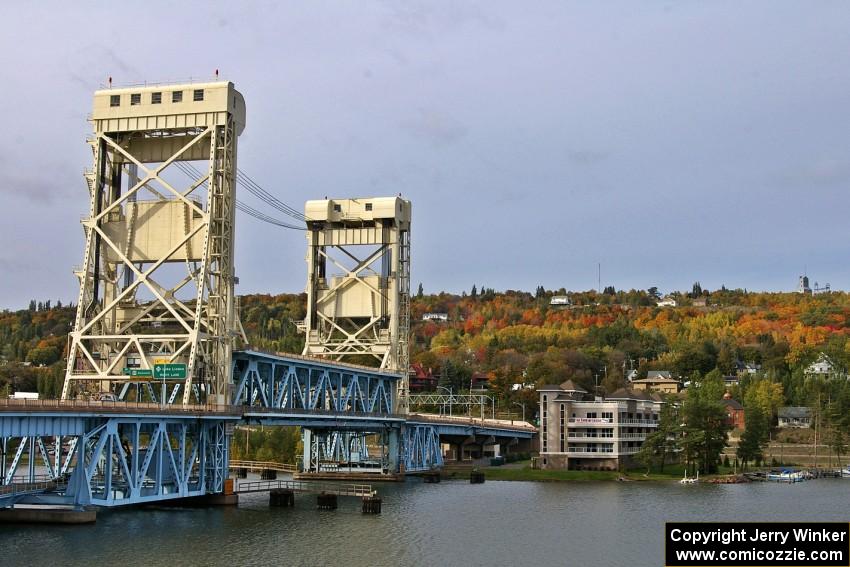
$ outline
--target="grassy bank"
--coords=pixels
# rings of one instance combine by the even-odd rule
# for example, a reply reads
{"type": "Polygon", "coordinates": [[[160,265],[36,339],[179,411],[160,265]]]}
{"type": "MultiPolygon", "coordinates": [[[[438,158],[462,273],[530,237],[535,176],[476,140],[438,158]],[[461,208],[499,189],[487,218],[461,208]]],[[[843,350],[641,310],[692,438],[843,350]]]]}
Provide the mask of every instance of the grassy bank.
{"type": "MultiPolygon", "coordinates": [[[[538,470],[532,469],[529,462],[524,462],[516,466],[486,467],[479,468],[485,473],[486,480],[503,481],[537,481],[546,482],[569,481],[616,481],[621,479],[628,481],[670,481],[682,479],[684,475],[684,465],[666,465],[664,470],[652,470],[648,475],[645,469],[634,469],[623,472],[613,471],[538,470]]],[[[469,478],[469,470],[444,471],[444,478],[469,478]]],[[[722,467],[718,474],[702,477],[706,479],[716,476],[730,474],[731,470],[722,467]]]]}

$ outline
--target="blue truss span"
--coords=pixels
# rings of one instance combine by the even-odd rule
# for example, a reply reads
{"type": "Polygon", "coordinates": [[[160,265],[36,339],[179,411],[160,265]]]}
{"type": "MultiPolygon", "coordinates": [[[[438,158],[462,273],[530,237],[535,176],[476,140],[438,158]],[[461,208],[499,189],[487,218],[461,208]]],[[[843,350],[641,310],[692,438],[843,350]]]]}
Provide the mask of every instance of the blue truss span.
{"type": "Polygon", "coordinates": [[[0,460],[0,479],[7,490],[0,490],[0,506],[28,503],[115,506],[143,503],[223,492],[228,470],[230,436],[234,424],[241,420],[241,414],[230,411],[208,411],[216,408],[198,408],[194,412],[181,407],[159,408],[150,404],[72,402],[19,407],[5,406],[0,417],[0,441],[4,458],[0,460]],[[36,485],[42,490],[17,490],[36,485]]]}
{"type": "Polygon", "coordinates": [[[233,428],[237,423],[301,426],[304,440],[303,470],[321,472],[343,463],[351,470],[389,474],[427,471],[443,466],[441,438],[504,439],[531,438],[534,428],[473,419],[394,413],[397,375],[375,369],[291,355],[279,355],[250,350],[234,353],[231,405],[220,406],[156,403],[35,400],[0,400],[0,508],[20,503],[118,506],[221,493],[229,471],[229,446],[233,428]],[[381,450],[370,453],[369,444],[381,450]]]}
{"type": "Polygon", "coordinates": [[[233,358],[233,374],[234,386],[233,405],[278,409],[322,410],[348,413],[392,415],[395,407],[396,382],[400,379],[400,375],[371,368],[291,355],[281,355],[249,350],[235,352],[233,358]]]}

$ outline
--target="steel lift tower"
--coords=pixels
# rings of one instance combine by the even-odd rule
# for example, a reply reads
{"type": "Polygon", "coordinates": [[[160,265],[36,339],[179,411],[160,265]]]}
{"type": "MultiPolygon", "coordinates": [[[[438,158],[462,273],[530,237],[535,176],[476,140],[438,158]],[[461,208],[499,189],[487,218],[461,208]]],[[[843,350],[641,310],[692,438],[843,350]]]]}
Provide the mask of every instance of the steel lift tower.
{"type": "Polygon", "coordinates": [[[410,253],[411,202],[398,197],[379,198],[331,199],[308,201],[305,206],[307,229],[307,315],[302,328],[307,334],[303,354],[366,364],[370,359],[379,363],[380,368],[401,374],[397,392],[397,411],[405,413],[407,406],[409,355],[410,253]]]}
{"type": "Polygon", "coordinates": [[[233,84],[227,81],[106,89],[95,92],[92,119],[95,134],[90,140],[94,157],[94,168],[86,174],[90,198],[88,216],[83,221],[85,240],[83,263],[78,272],[80,288],[62,398],[92,397],[107,391],[127,400],[174,402],[181,393],[183,403],[228,404],[232,351],[237,325],[234,313],[234,230],[237,139],[245,127],[245,101],[233,84]],[[194,162],[203,175],[186,184],[185,167],[178,162],[194,162]]]}

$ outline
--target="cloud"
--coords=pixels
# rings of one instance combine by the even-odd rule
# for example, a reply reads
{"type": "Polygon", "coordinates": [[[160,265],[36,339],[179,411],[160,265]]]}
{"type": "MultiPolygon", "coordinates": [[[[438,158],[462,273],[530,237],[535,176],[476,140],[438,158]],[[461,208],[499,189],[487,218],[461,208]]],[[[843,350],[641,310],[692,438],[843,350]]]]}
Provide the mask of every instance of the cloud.
{"type": "Polygon", "coordinates": [[[493,31],[502,31],[505,26],[503,20],[494,16],[492,11],[470,3],[462,3],[450,2],[443,4],[410,1],[401,3],[391,2],[384,3],[388,11],[383,20],[384,26],[388,29],[409,37],[418,37],[430,40],[434,39],[438,36],[456,31],[471,25],[475,25],[493,31]]]}
{"type": "Polygon", "coordinates": [[[22,197],[33,202],[46,203],[53,202],[56,198],[63,199],[73,196],[71,190],[66,180],[75,178],[72,172],[66,167],[55,165],[46,167],[21,167],[19,170],[26,173],[19,173],[8,167],[1,167],[0,172],[0,195],[15,196],[22,197]]]}
{"type": "Polygon", "coordinates": [[[456,142],[466,136],[467,130],[464,125],[449,115],[432,110],[420,109],[417,114],[401,124],[402,129],[416,137],[428,141],[435,147],[443,147],[456,142]]]}
{"type": "Polygon", "coordinates": [[[568,151],[568,159],[573,163],[577,165],[593,165],[607,159],[610,154],[605,151],[601,151],[590,149],[580,149],[576,150],[568,151]]]}
{"type": "Polygon", "coordinates": [[[787,170],[780,174],[781,181],[786,184],[795,186],[828,185],[850,182],[850,159],[823,158],[807,164],[787,170]]]}

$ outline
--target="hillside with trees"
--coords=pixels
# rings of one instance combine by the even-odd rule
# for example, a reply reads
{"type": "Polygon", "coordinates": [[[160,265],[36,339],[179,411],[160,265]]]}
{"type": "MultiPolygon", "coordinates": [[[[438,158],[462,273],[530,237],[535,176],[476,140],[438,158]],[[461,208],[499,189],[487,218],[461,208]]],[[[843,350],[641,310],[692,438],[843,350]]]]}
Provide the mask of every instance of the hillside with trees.
{"type": "MultiPolygon", "coordinates": [[[[609,286],[603,293],[537,289],[535,293],[495,290],[474,286],[464,294],[425,294],[421,287],[411,303],[411,360],[439,377],[439,384],[457,391],[468,390],[471,382],[486,384],[504,408],[517,401],[535,407],[534,386],[571,379],[591,392],[606,393],[622,386],[632,369],[641,378],[650,370],[668,370],[688,381],[714,380],[738,372],[743,362],[759,366],[757,374],[746,374],[731,394],[746,404],[758,397],[772,399],[764,411],[775,414],[777,405],[811,405],[819,398],[827,414],[850,413],[850,391],[845,380],[819,381],[805,378],[805,368],[823,352],[842,370],[850,363],[850,295],[839,292],[812,296],[793,293],[755,293],[744,290],[705,290],[696,283],[690,292],[671,294],[677,307],[657,307],[658,289],[619,291],[609,286]],[[422,320],[425,313],[446,313],[449,320],[422,320]],[[569,305],[552,305],[552,296],[569,296],[569,305]]],[[[67,333],[73,319],[73,307],[34,301],[25,310],[0,312],[0,391],[39,390],[46,398],[59,395],[67,333]]],[[[264,349],[283,352],[300,352],[303,341],[295,326],[305,315],[304,294],[244,295],[240,299],[241,320],[251,344],[264,349]]]]}

